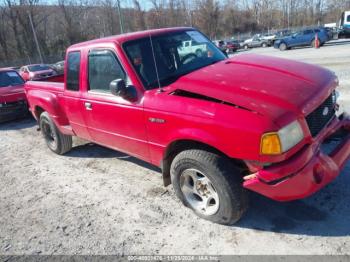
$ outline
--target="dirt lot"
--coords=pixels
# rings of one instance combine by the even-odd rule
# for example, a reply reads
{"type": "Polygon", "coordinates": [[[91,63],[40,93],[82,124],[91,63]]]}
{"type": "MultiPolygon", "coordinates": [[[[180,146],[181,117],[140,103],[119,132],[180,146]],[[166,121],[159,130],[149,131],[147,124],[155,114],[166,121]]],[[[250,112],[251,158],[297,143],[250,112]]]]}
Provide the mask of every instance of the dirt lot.
{"type": "MultiPolygon", "coordinates": [[[[216,225],[198,218],[180,204],[171,188],[163,188],[159,171],[146,163],[120,153],[91,144],[84,144],[76,140],[77,147],[65,156],[57,156],[48,150],[36,128],[35,122],[30,119],[0,125],[0,254],[197,254],[350,254],[350,190],[350,162],[337,180],[315,195],[305,200],[288,203],[278,203],[254,194],[251,197],[251,208],[239,223],[231,227],[216,225]]],[[[280,56],[317,64],[327,67],[336,72],[340,79],[342,98],[342,107],[350,111],[350,42],[330,43],[319,50],[309,48],[281,52],[272,48],[258,49],[247,51],[257,53],[280,56]]]]}

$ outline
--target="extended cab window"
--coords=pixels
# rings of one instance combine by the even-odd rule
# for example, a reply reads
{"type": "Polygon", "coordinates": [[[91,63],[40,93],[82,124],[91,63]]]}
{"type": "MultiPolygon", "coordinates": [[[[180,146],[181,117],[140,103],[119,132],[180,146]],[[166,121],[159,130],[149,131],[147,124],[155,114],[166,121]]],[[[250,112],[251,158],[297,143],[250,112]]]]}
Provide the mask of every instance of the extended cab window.
{"type": "Polygon", "coordinates": [[[71,51],[68,55],[67,62],[68,66],[67,64],[67,90],[76,91],[80,90],[79,89],[79,83],[80,63],[80,52],[76,51],[72,52],[71,51]]]}
{"type": "Polygon", "coordinates": [[[110,84],[113,80],[120,79],[126,80],[126,76],[121,66],[113,52],[108,50],[94,50],[89,53],[88,60],[89,74],[88,79],[89,77],[89,90],[93,91],[110,92],[110,84]]]}

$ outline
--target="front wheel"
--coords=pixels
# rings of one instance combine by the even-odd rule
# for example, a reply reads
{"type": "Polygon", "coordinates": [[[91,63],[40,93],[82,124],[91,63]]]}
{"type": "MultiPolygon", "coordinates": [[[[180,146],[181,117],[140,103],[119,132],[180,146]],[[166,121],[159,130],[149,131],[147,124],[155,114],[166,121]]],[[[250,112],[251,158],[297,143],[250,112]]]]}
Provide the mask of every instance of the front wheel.
{"type": "Polygon", "coordinates": [[[266,48],[264,47],[267,47],[267,45],[268,44],[264,43],[263,42],[262,47],[266,48]]]}
{"type": "Polygon", "coordinates": [[[287,45],[285,43],[281,43],[279,46],[279,48],[282,52],[283,51],[287,50],[287,45]]]}
{"type": "Polygon", "coordinates": [[[39,123],[42,134],[44,138],[49,149],[57,154],[61,155],[71,150],[72,146],[72,137],[68,135],[61,133],[52,120],[47,112],[43,112],[40,116],[40,121],[39,123]]]}
{"type": "Polygon", "coordinates": [[[197,150],[187,150],[178,154],[174,159],[171,166],[171,177],[174,189],[176,194],[183,204],[191,209],[200,217],[213,222],[221,224],[229,225],[233,224],[239,220],[247,208],[248,202],[248,194],[242,185],[241,170],[232,164],[228,158],[207,151],[197,150]]]}

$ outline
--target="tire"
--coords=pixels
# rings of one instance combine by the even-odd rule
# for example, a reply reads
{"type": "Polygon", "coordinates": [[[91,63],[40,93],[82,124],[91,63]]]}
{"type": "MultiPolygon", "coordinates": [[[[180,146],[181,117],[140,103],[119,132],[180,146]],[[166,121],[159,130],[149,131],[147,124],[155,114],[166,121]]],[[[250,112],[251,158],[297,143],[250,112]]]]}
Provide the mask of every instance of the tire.
{"type": "Polygon", "coordinates": [[[244,45],[243,47],[246,51],[247,49],[248,51],[249,47],[248,45],[244,45]]]}
{"type": "Polygon", "coordinates": [[[264,47],[267,47],[267,45],[268,44],[264,43],[263,42],[262,47],[266,48],[264,47]]]}
{"type": "Polygon", "coordinates": [[[284,51],[287,50],[287,45],[285,43],[281,43],[279,46],[280,51],[284,51]]]}
{"type": "Polygon", "coordinates": [[[72,136],[66,135],[61,133],[55,124],[51,119],[48,113],[44,112],[40,115],[40,119],[39,123],[41,131],[42,134],[44,138],[49,149],[57,154],[62,155],[71,150],[72,146],[72,136]]]}
{"type": "Polygon", "coordinates": [[[172,183],[177,196],[185,206],[193,210],[195,214],[202,218],[212,222],[227,225],[235,224],[242,216],[248,207],[248,191],[242,187],[242,183],[241,170],[232,164],[228,158],[207,151],[196,149],[191,150],[186,150],[178,154],[172,162],[170,171],[172,183]],[[207,205],[204,204],[206,201],[207,205]]]}
{"type": "Polygon", "coordinates": [[[315,46],[315,40],[312,40],[310,45],[312,45],[310,46],[314,48],[315,46]]]}

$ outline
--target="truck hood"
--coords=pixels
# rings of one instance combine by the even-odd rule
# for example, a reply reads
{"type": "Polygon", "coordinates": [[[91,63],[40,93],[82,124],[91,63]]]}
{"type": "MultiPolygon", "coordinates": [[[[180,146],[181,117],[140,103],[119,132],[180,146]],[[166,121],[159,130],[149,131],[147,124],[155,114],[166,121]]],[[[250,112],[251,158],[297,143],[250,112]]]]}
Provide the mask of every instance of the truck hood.
{"type": "Polygon", "coordinates": [[[11,102],[13,102],[19,100],[24,100],[25,98],[24,87],[23,85],[20,85],[16,86],[12,86],[4,87],[0,87],[0,103],[11,102]]]}
{"type": "Polygon", "coordinates": [[[329,96],[331,92],[338,84],[336,76],[330,71],[321,67],[290,60],[283,59],[259,55],[238,55],[234,57],[203,68],[186,75],[180,78],[170,86],[172,90],[181,90],[202,95],[208,97],[213,98],[277,119],[288,113],[293,113],[299,116],[308,114],[312,111],[329,96]]]}

